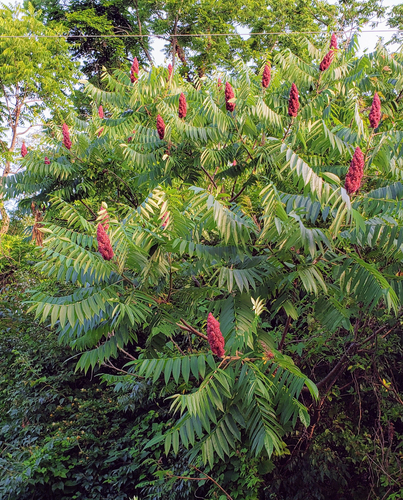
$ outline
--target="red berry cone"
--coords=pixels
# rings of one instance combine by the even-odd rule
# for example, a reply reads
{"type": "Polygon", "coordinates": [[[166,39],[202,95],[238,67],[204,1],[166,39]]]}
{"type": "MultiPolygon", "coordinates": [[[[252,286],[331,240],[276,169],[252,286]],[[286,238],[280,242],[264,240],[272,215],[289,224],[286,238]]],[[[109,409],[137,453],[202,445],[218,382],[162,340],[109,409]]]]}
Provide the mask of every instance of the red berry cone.
{"type": "Polygon", "coordinates": [[[364,169],[364,156],[360,148],[357,147],[352,158],[349,169],[346,176],[345,183],[345,188],[348,194],[352,194],[356,192],[360,187],[364,169]]]}
{"type": "Polygon", "coordinates": [[[233,112],[235,108],[235,102],[229,102],[229,100],[234,98],[235,96],[233,89],[229,82],[226,82],[225,88],[225,92],[226,108],[228,111],[233,112]]]}
{"type": "Polygon", "coordinates": [[[132,64],[131,68],[130,77],[132,83],[135,83],[138,79],[139,68],[139,64],[137,58],[138,57],[135,57],[132,64]]]}
{"type": "Polygon", "coordinates": [[[218,78],[218,82],[217,83],[218,89],[221,89],[222,85],[222,83],[221,78],[218,78]]]}
{"type": "Polygon", "coordinates": [[[47,159],[49,158],[45,156],[44,164],[45,163],[47,165],[49,165],[51,163],[49,159],[47,159]]]}
{"type": "Polygon", "coordinates": [[[165,133],[165,124],[161,116],[159,114],[156,121],[157,131],[160,139],[163,140],[165,133]]]}
{"type": "Polygon", "coordinates": [[[114,254],[109,238],[101,222],[97,228],[97,235],[98,249],[102,256],[104,260],[110,261],[113,258],[114,254]]]}
{"type": "Polygon", "coordinates": [[[28,154],[26,153],[28,153],[27,148],[24,142],[23,143],[21,147],[21,156],[24,157],[28,154]]]}
{"type": "Polygon", "coordinates": [[[104,117],[104,113],[102,105],[100,105],[98,111],[99,116],[102,120],[104,117]]]}
{"type": "Polygon", "coordinates": [[[225,353],[224,347],[225,343],[223,336],[220,329],[220,325],[218,321],[214,317],[210,312],[207,319],[207,335],[211,350],[214,354],[220,357],[224,357],[225,353]]]}
{"type": "Polygon", "coordinates": [[[269,65],[266,64],[263,72],[262,79],[262,87],[267,88],[269,86],[271,78],[271,70],[269,66],[269,65]]]}
{"type": "Polygon", "coordinates": [[[179,100],[179,105],[178,114],[179,118],[185,118],[187,113],[187,107],[186,98],[183,92],[182,94],[181,92],[179,100]]]}
{"type": "Polygon", "coordinates": [[[335,33],[333,33],[331,37],[330,48],[331,49],[338,49],[337,42],[337,38],[335,33]]]}
{"type": "Polygon", "coordinates": [[[328,69],[331,64],[333,60],[334,54],[333,50],[330,50],[324,57],[320,64],[319,69],[322,72],[328,69]]]}
{"type": "Polygon", "coordinates": [[[381,103],[378,94],[375,92],[371,108],[371,110],[369,115],[370,127],[374,129],[378,128],[381,117],[381,103]]]}
{"type": "Polygon", "coordinates": [[[289,99],[288,113],[290,117],[291,116],[296,117],[298,112],[299,106],[299,97],[298,90],[295,84],[293,82],[292,84],[289,99]]]}
{"type": "Polygon", "coordinates": [[[172,77],[173,69],[172,65],[170,63],[168,66],[169,79],[170,78],[172,77]]]}
{"type": "Polygon", "coordinates": [[[67,124],[64,123],[62,127],[63,141],[64,146],[68,149],[70,150],[72,145],[72,143],[70,139],[69,130],[67,124]]]}

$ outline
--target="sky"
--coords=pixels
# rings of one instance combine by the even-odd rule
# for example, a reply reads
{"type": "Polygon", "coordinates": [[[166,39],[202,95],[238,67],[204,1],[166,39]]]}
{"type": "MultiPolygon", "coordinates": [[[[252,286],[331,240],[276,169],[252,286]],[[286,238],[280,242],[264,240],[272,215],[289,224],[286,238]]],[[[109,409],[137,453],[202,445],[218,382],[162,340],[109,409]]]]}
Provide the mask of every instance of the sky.
{"type": "MultiPolygon", "coordinates": [[[[384,44],[391,39],[394,33],[370,33],[362,33],[360,36],[360,40],[359,44],[360,48],[360,51],[364,52],[366,48],[370,52],[374,49],[378,40],[380,36],[383,37],[384,44]]],[[[402,0],[384,0],[382,4],[386,7],[392,7],[395,5],[402,3],[402,0]]],[[[386,22],[380,22],[375,30],[388,29],[386,22]]],[[[392,47],[395,49],[398,47],[392,47]]]]}

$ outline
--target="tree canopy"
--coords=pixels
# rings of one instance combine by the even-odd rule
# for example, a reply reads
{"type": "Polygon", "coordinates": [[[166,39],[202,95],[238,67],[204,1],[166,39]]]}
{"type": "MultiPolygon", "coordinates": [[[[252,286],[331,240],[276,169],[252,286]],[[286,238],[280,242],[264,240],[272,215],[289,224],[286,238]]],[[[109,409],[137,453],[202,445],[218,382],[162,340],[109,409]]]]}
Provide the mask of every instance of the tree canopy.
{"type": "MultiPolygon", "coordinates": [[[[13,162],[17,156],[15,149],[19,142],[19,138],[36,126],[41,126],[46,119],[46,113],[61,117],[70,103],[69,94],[73,89],[76,66],[71,60],[67,44],[64,38],[51,38],[61,34],[60,27],[50,28],[42,24],[30,3],[26,11],[20,7],[11,8],[4,6],[0,11],[0,35],[4,35],[0,39],[0,129],[2,144],[0,156],[4,164],[2,175],[3,179],[10,174],[13,162]],[[35,35],[47,35],[39,40],[35,35]]],[[[0,199],[0,212],[2,216],[2,226],[0,226],[0,234],[8,231],[8,216],[0,199]]]]}
{"type": "Polygon", "coordinates": [[[379,0],[329,2],[325,0],[282,2],[275,0],[220,1],[167,0],[163,2],[139,0],[132,1],[122,0],[72,1],[67,3],[57,0],[34,1],[34,5],[41,10],[45,23],[62,23],[70,36],[74,57],[84,61],[84,71],[89,78],[97,77],[98,86],[103,66],[110,70],[121,67],[127,59],[138,57],[142,65],[148,67],[153,64],[150,39],[146,35],[153,35],[165,41],[165,51],[168,58],[180,65],[182,73],[191,75],[195,73],[200,76],[220,67],[231,69],[236,59],[240,58],[246,62],[251,60],[260,64],[264,56],[287,46],[295,52],[299,51],[298,37],[292,36],[290,32],[313,32],[310,36],[311,41],[325,40],[314,32],[349,29],[375,22],[387,11],[379,0]],[[144,35],[144,38],[90,38],[95,35],[144,35]],[[255,36],[245,39],[239,33],[275,32],[275,35],[255,36]],[[72,38],[78,34],[84,38],[72,38]],[[228,34],[228,36],[214,36],[219,34],[228,34]],[[206,36],[195,36],[202,33],[206,36]]]}

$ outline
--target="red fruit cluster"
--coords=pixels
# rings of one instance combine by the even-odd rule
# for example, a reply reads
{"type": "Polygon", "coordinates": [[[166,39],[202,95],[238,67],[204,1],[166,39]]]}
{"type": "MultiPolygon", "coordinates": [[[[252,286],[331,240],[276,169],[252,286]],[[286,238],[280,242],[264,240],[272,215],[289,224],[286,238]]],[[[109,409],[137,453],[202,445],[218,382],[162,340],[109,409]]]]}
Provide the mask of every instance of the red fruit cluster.
{"type": "Polygon", "coordinates": [[[98,137],[100,137],[104,129],[104,127],[101,127],[98,132],[98,137]]]}
{"type": "Polygon", "coordinates": [[[102,206],[101,206],[98,212],[100,213],[100,220],[101,218],[100,225],[101,223],[103,227],[106,232],[109,228],[109,215],[106,209],[102,206]]]}
{"type": "Polygon", "coordinates": [[[156,124],[157,130],[159,137],[162,140],[164,138],[165,132],[165,124],[161,116],[159,114],[157,117],[156,124]]]}
{"type": "Polygon", "coordinates": [[[179,118],[185,118],[187,113],[187,107],[186,98],[183,92],[182,94],[181,92],[179,100],[179,105],[178,114],[179,118]]]}
{"type": "Polygon", "coordinates": [[[49,158],[45,156],[44,162],[47,166],[48,165],[51,163],[49,159],[47,159],[49,158]]]}
{"type": "Polygon", "coordinates": [[[130,77],[131,82],[134,83],[138,80],[139,67],[139,63],[138,62],[137,57],[135,57],[132,64],[131,68],[130,77]]]}
{"type": "Polygon", "coordinates": [[[218,82],[217,83],[218,89],[221,89],[222,85],[222,83],[221,78],[218,78],[218,82]]]}
{"type": "Polygon", "coordinates": [[[360,187],[364,169],[364,156],[360,148],[357,147],[352,158],[349,169],[346,176],[345,183],[345,188],[348,194],[352,194],[356,192],[360,187]]]}
{"type": "Polygon", "coordinates": [[[334,54],[333,50],[330,50],[324,57],[320,64],[319,69],[322,72],[328,69],[331,64],[333,60],[334,54]]]}
{"type": "Polygon", "coordinates": [[[378,94],[375,92],[369,116],[370,126],[371,128],[375,129],[378,127],[381,117],[381,103],[378,94]]]}
{"type": "Polygon", "coordinates": [[[233,112],[235,108],[235,102],[228,102],[235,97],[235,95],[232,87],[229,82],[226,82],[225,89],[225,93],[226,107],[227,111],[233,112]]]}
{"type": "Polygon", "coordinates": [[[223,357],[225,354],[224,346],[225,344],[224,339],[220,329],[220,325],[218,321],[214,317],[210,312],[207,319],[207,335],[208,341],[210,345],[211,350],[216,356],[223,357]]]}
{"type": "Polygon", "coordinates": [[[331,37],[330,48],[331,49],[336,49],[338,48],[337,43],[337,38],[335,33],[333,33],[331,37]]]}
{"type": "Polygon", "coordinates": [[[271,70],[269,66],[269,65],[266,64],[263,72],[262,79],[262,87],[267,88],[269,86],[271,78],[271,70]]]}
{"type": "Polygon", "coordinates": [[[296,117],[298,112],[299,106],[299,97],[298,90],[295,84],[293,82],[292,84],[289,99],[288,112],[289,116],[296,117]]]}
{"type": "Polygon", "coordinates": [[[104,260],[108,261],[112,259],[114,255],[112,247],[108,236],[101,222],[97,227],[97,235],[98,249],[102,256],[104,260]]]}
{"type": "Polygon", "coordinates": [[[72,145],[72,143],[70,139],[69,131],[68,127],[66,123],[64,123],[62,127],[63,141],[64,146],[68,149],[70,150],[72,145]]]}
{"type": "Polygon", "coordinates": [[[99,116],[102,120],[104,117],[104,113],[102,105],[100,105],[98,111],[99,116]]]}
{"type": "Polygon", "coordinates": [[[25,143],[23,143],[21,149],[21,156],[24,157],[26,156],[28,152],[26,147],[25,143]]]}
{"type": "Polygon", "coordinates": [[[173,68],[171,64],[169,64],[168,67],[169,78],[171,78],[173,72],[173,68]]]}

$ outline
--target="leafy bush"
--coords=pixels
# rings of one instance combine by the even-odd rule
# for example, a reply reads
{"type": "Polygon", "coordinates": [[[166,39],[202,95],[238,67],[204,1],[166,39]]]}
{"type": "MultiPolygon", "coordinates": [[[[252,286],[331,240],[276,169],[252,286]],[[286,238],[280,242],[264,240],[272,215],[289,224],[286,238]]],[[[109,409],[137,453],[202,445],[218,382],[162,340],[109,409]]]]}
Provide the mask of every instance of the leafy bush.
{"type": "MultiPolygon", "coordinates": [[[[182,473],[171,470],[170,463],[189,464],[191,472],[218,478],[233,498],[300,498],[311,490],[314,497],[323,498],[329,485],[347,498],[359,498],[363,490],[351,478],[362,478],[373,496],[391,500],[401,492],[400,449],[397,439],[401,432],[402,371],[396,356],[393,369],[387,365],[390,353],[401,353],[402,253],[402,107],[403,55],[390,55],[381,44],[373,54],[357,57],[355,40],[334,51],[330,66],[320,72],[320,63],[329,50],[304,41],[299,57],[285,49],[274,58],[269,88],[261,87],[263,64],[259,75],[239,61],[230,77],[224,74],[229,92],[212,77],[191,84],[161,67],[140,75],[134,84],[123,70],[103,75],[108,92],[87,84],[86,91],[94,101],[93,117],[87,123],[70,117],[71,149],[63,148],[61,127],[51,123],[46,155],[53,161],[45,165],[42,152],[31,151],[21,162],[27,171],[7,180],[7,195],[27,194],[22,206],[36,200],[47,204],[46,239],[38,270],[54,282],[53,290],[40,289],[30,299],[31,310],[38,321],[55,328],[62,345],[81,354],[76,367],[87,373],[102,369],[104,381],[114,384],[146,382],[162,398],[168,397],[170,425],[158,427],[145,445],[145,451],[163,448],[165,456],[154,471],[161,483],[150,477],[136,485],[151,498],[162,496],[178,475],[184,496],[192,489],[182,473]],[[381,121],[374,131],[368,117],[376,91],[381,99],[381,121]],[[220,322],[214,329],[214,342],[204,333],[209,312],[220,322]],[[187,117],[178,117],[180,94],[186,95],[187,117]],[[397,435],[385,447],[385,426],[397,435]],[[97,107],[102,104],[105,114],[101,120],[97,107]],[[344,414],[348,424],[337,419],[344,414]],[[225,343],[222,357],[221,333],[225,343]]],[[[214,497],[220,488],[203,480],[202,488],[214,497]]]]}

